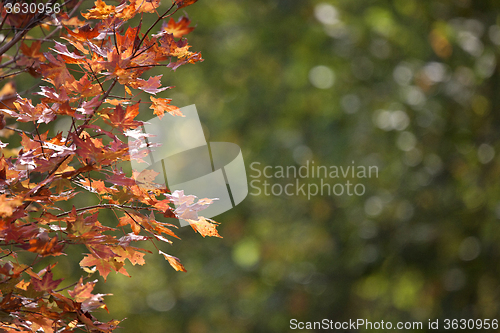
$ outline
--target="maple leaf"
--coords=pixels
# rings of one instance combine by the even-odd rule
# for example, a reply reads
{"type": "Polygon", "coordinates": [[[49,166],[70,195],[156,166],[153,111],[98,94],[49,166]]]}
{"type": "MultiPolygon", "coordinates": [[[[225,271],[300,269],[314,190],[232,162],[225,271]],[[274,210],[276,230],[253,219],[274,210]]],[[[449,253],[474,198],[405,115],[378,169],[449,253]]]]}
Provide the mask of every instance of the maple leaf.
{"type": "Polygon", "coordinates": [[[170,63],[166,66],[168,67],[175,71],[176,69],[182,65],[189,63],[193,64],[197,62],[201,62],[205,60],[201,57],[201,53],[197,53],[187,52],[185,56],[183,55],[181,59],[179,61],[170,63]]]}
{"type": "Polygon", "coordinates": [[[79,281],[73,290],[69,290],[68,293],[75,301],[80,303],[84,301],[92,296],[92,291],[97,281],[97,280],[83,284],[83,279],[81,276],[79,281]]]}
{"type": "Polygon", "coordinates": [[[217,237],[222,238],[219,234],[216,228],[217,228],[218,223],[210,219],[205,218],[203,217],[199,217],[198,220],[191,220],[187,219],[193,229],[199,233],[204,237],[206,236],[217,237]]]}
{"type": "Polygon", "coordinates": [[[118,105],[115,109],[113,113],[105,115],[106,119],[105,121],[112,126],[118,128],[122,130],[132,129],[137,127],[143,124],[143,122],[134,120],[134,119],[139,113],[139,103],[135,103],[137,104],[127,106],[125,111],[121,105],[118,105]]]}
{"type": "Polygon", "coordinates": [[[35,59],[39,61],[44,61],[45,59],[44,55],[40,52],[41,42],[42,41],[33,41],[29,47],[23,42],[22,43],[20,47],[21,52],[27,57],[35,59]]]}
{"type": "Polygon", "coordinates": [[[123,3],[115,8],[116,12],[116,17],[121,19],[125,21],[130,19],[135,16],[137,12],[136,8],[135,3],[128,4],[124,1],[123,3]]]}
{"type": "Polygon", "coordinates": [[[133,233],[129,233],[126,235],[121,237],[118,241],[119,241],[119,245],[123,247],[128,247],[132,241],[142,241],[151,239],[151,237],[144,236],[140,235],[137,235],[133,233]]]}
{"type": "Polygon", "coordinates": [[[169,104],[172,100],[173,99],[163,98],[156,98],[152,96],[150,96],[150,100],[152,101],[152,106],[151,104],[150,109],[154,110],[154,114],[158,116],[161,120],[164,115],[165,111],[175,116],[178,116],[185,117],[180,110],[181,109],[175,106],[169,104]]]}
{"type": "Polygon", "coordinates": [[[126,176],[123,172],[122,170],[115,170],[112,174],[107,176],[106,181],[112,183],[116,185],[125,186],[132,186],[136,184],[135,180],[126,176]]]}
{"type": "Polygon", "coordinates": [[[115,6],[107,5],[104,1],[100,0],[97,0],[94,4],[96,5],[86,13],[82,13],[82,16],[86,18],[87,19],[100,19],[100,20],[108,18],[111,15],[115,13],[115,6]]]}
{"type": "Polygon", "coordinates": [[[90,40],[99,36],[99,30],[100,26],[98,24],[97,26],[93,28],[87,23],[87,24],[77,28],[76,31],[74,30],[69,29],[65,27],[70,36],[71,36],[77,40],[82,42],[90,40]]]}
{"type": "Polygon", "coordinates": [[[20,245],[20,247],[25,249],[31,252],[37,253],[42,256],[56,256],[63,255],[62,249],[64,248],[64,243],[58,243],[58,237],[49,238],[48,232],[43,231],[36,236],[36,238],[30,239],[28,244],[20,245]]]}
{"type": "Polygon", "coordinates": [[[63,58],[59,55],[55,57],[49,53],[43,53],[48,62],[40,65],[40,72],[43,76],[45,81],[52,83],[55,87],[59,87],[63,86],[68,83],[72,83],[75,79],[69,72],[67,68],[63,58]]]}
{"type": "Polygon", "coordinates": [[[187,16],[181,16],[177,22],[172,18],[167,22],[164,22],[162,26],[162,31],[165,32],[173,34],[174,38],[179,38],[189,33],[195,29],[194,27],[188,27],[191,22],[187,16]]]}
{"type": "Polygon", "coordinates": [[[13,111],[9,109],[1,109],[1,111],[8,114],[13,117],[17,118],[18,121],[24,122],[28,122],[35,121],[38,123],[48,123],[54,120],[56,116],[54,110],[44,103],[37,104],[35,108],[30,100],[19,96],[13,104],[18,112],[13,111]]]}
{"type": "Polygon", "coordinates": [[[140,252],[138,248],[127,246],[128,247],[116,246],[113,251],[118,255],[117,261],[122,262],[124,262],[127,258],[133,266],[134,265],[138,264],[139,265],[144,265],[145,263],[144,257],[145,253],[140,252]]]}
{"type": "Polygon", "coordinates": [[[100,100],[100,96],[95,97],[89,101],[84,101],[80,107],[75,110],[85,115],[89,115],[93,113],[96,108],[102,104],[100,100]]]}
{"type": "Polygon", "coordinates": [[[84,97],[93,97],[97,95],[101,92],[101,88],[98,84],[94,84],[88,79],[88,75],[86,74],[78,80],[66,85],[66,88],[72,92],[78,95],[79,98],[84,97]]]}
{"type": "Polygon", "coordinates": [[[159,76],[150,77],[147,81],[142,79],[138,79],[133,82],[129,83],[130,87],[142,90],[150,94],[155,94],[157,93],[165,90],[170,88],[172,87],[167,87],[159,88],[161,85],[160,78],[161,80],[162,75],[157,75],[159,76]]]}
{"type": "Polygon", "coordinates": [[[109,246],[100,244],[86,244],[87,247],[94,256],[101,259],[108,259],[108,260],[117,256],[117,253],[114,252],[114,249],[109,246]]]}
{"type": "MultiPolygon", "coordinates": [[[[8,109],[12,110],[16,109],[13,103],[17,98],[15,83],[14,81],[9,81],[4,85],[0,91],[0,105],[8,109]]],[[[1,135],[5,137],[7,136],[3,135],[1,135]]]]}
{"type": "Polygon", "coordinates": [[[45,102],[60,103],[64,103],[69,101],[70,99],[67,94],[66,89],[62,89],[60,93],[57,92],[54,87],[49,87],[41,86],[41,91],[36,93],[37,94],[46,97],[42,100],[45,102]]]}
{"type": "Polygon", "coordinates": [[[85,22],[78,19],[78,17],[72,17],[70,18],[66,12],[64,12],[59,15],[58,14],[58,19],[63,26],[73,26],[80,27],[86,24],[85,23],[85,22]]]}
{"type": "Polygon", "coordinates": [[[86,58],[85,57],[74,53],[75,52],[70,52],[67,48],[67,46],[56,41],[55,42],[55,46],[52,50],[61,55],[62,59],[64,59],[66,63],[71,64],[78,64],[83,63],[82,59],[86,58]]]}
{"type": "Polygon", "coordinates": [[[130,276],[129,275],[123,266],[124,266],[123,262],[118,262],[115,258],[107,259],[103,259],[99,258],[92,254],[88,254],[79,262],[80,266],[85,267],[90,267],[95,266],[100,275],[106,280],[109,273],[113,270],[126,276],[130,276]]]}
{"type": "Polygon", "coordinates": [[[211,199],[206,198],[200,199],[195,203],[194,201],[197,197],[193,195],[184,195],[184,190],[176,190],[170,195],[166,195],[168,199],[172,200],[172,201],[177,207],[174,212],[178,217],[180,219],[195,221],[199,219],[197,212],[201,210],[206,209],[208,205],[212,204],[214,200],[218,200],[217,198],[211,199]]]}
{"type": "Polygon", "coordinates": [[[137,12],[154,12],[160,5],[160,0],[133,0],[129,1],[134,5],[137,12]]]}
{"type": "Polygon", "coordinates": [[[17,207],[21,205],[23,201],[19,198],[9,198],[8,199],[7,194],[4,194],[0,195],[0,217],[5,218],[11,216],[17,207]]]}
{"type": "Polygon", "coordinates": [[[112,294],[98,294],[94,295],[92,292],[97,281],[97,280],[83,284],[83,280],[81,277],[78,283],[73,290],[69,290],[68,293],[76,302],[81,303],[81,308],[83,312],[90,312],[96,309],[101,308],[106,308],[106,305],[104,303],[103,296],[107,296],[112,294]]]}
{"type": "Polygon", "coordinates": [[[132,215],[125,215],[119,219],[120,223],[116,226],[124,226],[130,224],[131,227],[134,234],[137,235],[139,234],[141,229],[140,226],[140,222],[136,222],[141,220],[139,215],[134,214],[130,214],[132,215]]]}
{"type": "Polygon", "coordinates": [[[31,284],[36,291],[51,291],[55,289],[60,283],[63,279],[53,280],[53,275],[49,268],[45,273],[41,279],[34,277],[31,278],[31,284]]]}
{"type": "Polygon", "coordinates": [[[20,281],[20,282],[16,284],[16,288],[18,288],[26,291],[28,287],[31,283],[32,282],[26,282],[23,280],[20,281]]]}
{"type": "Polygon", "coordinates": [[[183,265],[180,263],[179,259],[173,256],[167,254],[159,250],[159,254],[162,254],[171,266],[177,271],[187,272],[183,265]]]}
{"type": "Polygon", "coordinates": [[[129,27],[123,36],[119,34],[116,34],[116,41],[118,48],[119,53],[123,54],[122,58],[127,58],[131,56],[133,51],[138,45],[140,41],[139,34],[140,27],[134,27],[136,28],[129,27]]]}
{"type": "Polygon", "coordinates": [[[180,9],[184,7],[186,7],[193,4],[199,0],[175,0],[176,6],[177,4],[178,9],[180,9]]]}
{"type": "Polygon", "coordinates": [[[147,169],[139,173],[135,171],[133,171],[133,175],[132,177],[140,187],[147,188],[154,188],[159,184],[154,183],[155,178],[159,175],[159,174],[160,173],[150,169],[147,169]]]}

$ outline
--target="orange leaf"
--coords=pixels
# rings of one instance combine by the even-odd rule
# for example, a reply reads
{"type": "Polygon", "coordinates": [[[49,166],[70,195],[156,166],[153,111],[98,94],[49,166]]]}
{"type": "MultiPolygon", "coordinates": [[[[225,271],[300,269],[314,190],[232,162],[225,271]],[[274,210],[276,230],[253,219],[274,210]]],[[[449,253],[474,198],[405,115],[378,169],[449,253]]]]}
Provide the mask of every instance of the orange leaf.
{"type": "Polygon", "coordinates": [[[23,54],[30,58],[33,58],[44,62],[45,58],[41,52],[40,53],[41,41],[33,41],[29,47],[23,42],[22,43],[20,49],[23,54]]]}
{"type": "Polygon", "coordinates": [[[132,230],[135,235],[137,235],[139,234],[141,229],[139,224],[136,221],[138,220],[135,218],[130,217],[132,216],[126,215],[119,219],[120,221],[118,225],[116,226],[124,226],[128,224],[130,224],[132,230]]]}
{"type": "Polygon", "coordinates": [[[26,282],[23,280],[20,281],[20,282],[16,284],[16,288],[18,288],[26,291],[28,286],[29,286],[30,282],[26,282]]]}
{"type": "Polygon", "coordinates": [[[204,237],[206,236],[210,236],[222,238],[219,234],[216,228],[217,228],[218,223],[214,221],[200,216],[198,220],[198,221],[191,220],[187,220],[190,224],[193,229],[198,232],[204,237]]]}
{"type": "Polygon", "coordinates": [[[167,254],[159,250],[159,253],[162,254],[172,267],[177,271],[187,272],[183,265],[180,263],[179,259],[173,256],[167,254]]]}
{"type": "Polygon", "coordinates": [[[171,101],[171,99],[165,98],[156,98],[152,96],[150,96],[151,102],[152,100],[152,106],[151,104],[150,109],[154,110],[154,114],[158,116],[161,119],[166,111],[167,112],[175,116],[180,116],[184,117],[184,116],[178,107],[171,105],[169,105],[171,101]]]}
{"type": "Polygon", "coordinates": [[[48,233],[44,231],[37,236],[37,238],[29,239],[29,243],[21,246],[31,252],[37,253],[42,256],[49,256],[47,255],[58,256],[64,254],[62,250],[64,247],[64,243],[58,244],[58,239],[56,235],[54,238],[49,238],[48,233]]]}
{"type": "Polygon", "coordinates": [[[107,6],[105,2],[101,0],[96,0],[94,8],[90,9],[88,13],[82,13],[82,16],[86,18],[87,19],[98,19],[102,20],[108,18],[111,14],[115,13],[115,6],[108,5],[107,6]]]}
{"type": "Polygon", "coordinates": [[[116,246],[113,250],[115,253],[121,257],[117,260],[120,262],[124,262],[126,258],[127,259],[134,265],[138,264],[140,265],[144,265],[145,263],[144,257],[145,253],[139,252],[137,248],[131,247],[127,247],[125,248],[121,246],[116,246]]]}
{"type": "Polygon", "coordinates": [[[182,16],[177,22],[172,18],[171,17],[167,24],[164,23],[162,27],[162,31],[173,34],[174,38],[179,38],[189,33],[194,30],[194,27],[188,27],[191,22],[188,17],[184,16],[182,16]]]}
{"type": "Polygon", "coordinates": [[[129,276],[124,267],[122,262],[118,262],[115,258],[108,259],[101,259],[97,257],[92,254],[88,254],[79,262],[80,266],[84,267],[88,267],[95,266],[101,276],[103,276],[105,281],[109,273],[113,270],[122,274],[126,276],[129,276]]]}
{"type": "Polygon", "coordinates": [[[134,104],[136,105],[131,105],[127,106],[125,111],[121,105],[118,105],[113,113],[107,115],[108,121],[105,121],[114,127],[117,127],[121,129],[128,129],[135,128],[138,126],[142,125],[142,122],[133,119],[139,114],[139,103],[134,104]]]}
{"type": "Polygon", "coordinates": [[[153,12],[158,8],[160,4],[160,0],[131,0],[131,5],[133,4],[138,12],[153,12]]]}

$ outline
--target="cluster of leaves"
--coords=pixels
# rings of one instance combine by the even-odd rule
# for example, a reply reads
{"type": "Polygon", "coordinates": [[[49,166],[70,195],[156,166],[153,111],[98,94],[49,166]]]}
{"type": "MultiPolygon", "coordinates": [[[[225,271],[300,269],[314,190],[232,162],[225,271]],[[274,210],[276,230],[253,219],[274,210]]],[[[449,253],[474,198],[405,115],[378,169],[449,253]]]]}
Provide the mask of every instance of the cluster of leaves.
{"type": "MultiPolygon", "coordinates": [[[[144,123],[136,119],[141,105],[137,97],[143,92],[150,94],[150,107],[156,116],[183,116],[178,108],[170,104],[170,99],[152,97],[169,87],[161,87],[160,76],[144,78],[144,73],[155,66],[164,66],[173,70],[182,65],[202,61],[201,53],[191,51],[183,36],[193,30],[186,16],[176,21],[170,16],[197,0],[175,0],[165,13],[158,14],[159,0],[129,0],[113,6],[97,0],[94,7],[82,15],[85,22],[76,17],[81,1],[68,1],[62,5],[70,11],[62,11],[57,15],[8,13],[1,4],[2,26],[10,26],[13,36],[7,35],[1,47],[3,79],[24,72],[41,77],[45,85],[37,86],[38,104],[16,93],[13,84],[6,84],[2,93],[1,130],[20,134],[22,149],[17,150],[0,141],[3,152],[0,158],[0,303],[2,327],[14,331],[68,332],[77,329],[102,332],[112,331],[120,321],[100,322],[89,313],[105,306],[102,294],[92,294],[96,280],[85,282],[95,271],[105,278],[113,271],[126,275],[125,263],[144,265],[146,250],[132,245],[142,241],[172,243],[167,237],[177,237],[172,230],[176,226],[156,220],[155,214],[176,218],[189,213],[191,227],[204,236],[218,236],[215,223],[196,214],[212,201],[208,198],[194,203],[194,196],[187,196],[181,191],[170,193],[165,185],[155,183],[156,172],[149,170],[129,176],[119,168],[119,164],[133,159],[141,161],[151,148],[140,128],[144,123]],[[58,289],[62,279],[53,279],[54,263],[41,265],[47,257],[64,255],[70,245],[84,245],[89,251],[79,264],[89,274],[77,282],[58,289]],[[99,203],[65,210],[63,203],[71,199],[75,202],[80,192],[91,192],[97,196],[99,203]],[[69,117],[71,124],[66,132],[59,132],[52,137],[38,129],[62,117],[69,117]],[[112,210],[118,218],[118,224],[109,225],[99,222],[99,211],[112,210]],[[158,16],[145,32],[141,32],[143,16],[149,14],[158,16]],[[43,39],[30,38],[28,32],[35,27],[48,32],[43,39]],[[35,258],[31,264],[23,263],[22,251],[34,253],[35,258]],[[138,27],[125,27],[134,16],[140,16],[138,27]],[[32,131],[20,129],[19,122],[32,123],[32,131]],[[42,52],[44,42],[51,43],[50,51],[42,52]],[[150,34],[159,22],[163,23],[157,34],[150,34]],[[112,95],[121,85],[123,96],[112,95]],[[45,266],[40,271],[34,270],[35,265],[45,266]]],[[[176,271],[186,271],[178,259],[157,249],[176,271]]]]}

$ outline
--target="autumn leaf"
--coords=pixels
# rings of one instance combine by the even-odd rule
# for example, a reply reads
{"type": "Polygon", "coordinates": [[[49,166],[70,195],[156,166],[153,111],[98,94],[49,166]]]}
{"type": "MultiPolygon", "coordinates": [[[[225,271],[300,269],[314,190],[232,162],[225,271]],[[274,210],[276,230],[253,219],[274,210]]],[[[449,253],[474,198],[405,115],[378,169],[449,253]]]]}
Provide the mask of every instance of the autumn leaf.
{"type": "Polygon", "coordinates": [[[47,104],[43,103],[38,104],[35,106],[33,106],[32,101],[28,99],[19,97],[12,103],[18,112],[13,111],[8,109],[2,109],[0,110],[9,115],[17,119],[17,121],[26,122],[36,121],[38,123],[49,123],[54,120],[56,116],[54,109],[50,108],[47,104]]]}
{"type": "Polygon", "coordinates": [[[135,6],[137,12],[141,13],[142,12],[154,12],[160,5],[160,0],[133,0],[129,1],[135,6]]]}
{"type": "Polygon", "coordinates": [[[17,98],[15,83],[14,81],[9,81],[4,85],[0,91],[0,105],[8,109],[12,110],[16,109],[13,103],[17,98]]]}
{"type": "Polygon", "coordinates": [[[116,170],[114,170],[114,172],[106,178],[106,181],[112,183],[116,185],[125,186],[132,186],[136,184],[135,180],[131,178],[126,176],[124,172],[120,169],[116,170]]]}
{"type": "Polygon", "coordinates": [[[186,7],[193,4],[199,0],[175,0],[176,6],[177,4],[178,9],[180,9],[184,7],[186,7]]]}
{"type": "Polygon", "coordinates": [[[26,291],[28,287],[31,283],[32,282],[26,282],[23,280],[20,281],[20,282],[16,284],[16,288],[18,288],[26,291]]]}
{"type": "Polygon", "coordinates": [[[157,75],[159,76],[150,77],[147,81],[142,79],[138,79],[128,85],[133,88],[142,90],[150,94],[155,94],[157,93],[165,90],[170,88],[172,87],[166,87],[160,88],[161,84],[160,80],[162,76],[163,75],[157,75]]]}
{"type": "Polygon", "coordinates": [[[128,225],[130,225],[132,230],[135,235],[137,235],[140,233],[141,227],[140,229],[140,224],[136,221],[140,218],[136,215],[129,215],[127,214],[120,218],[119,221],[118,227],[128,225]],[[135,216],[138,219],[136,220],[135,216]]]}
{"type": "Polygon", "coordinates": [[[98,36],[99,36],[99,25],[93,28],[87,23],[87,24],[77,28],[76,31],[69,29],[65,27],[70,36],[82,42],[90,40],[98,36]]]}
{"type": "Polygon", "coordinates": [[[67,48],[67,46],[63,44],[56,41],[55,46],[52,50],[61,55],[62,59],[64,59],[65,63],[70,64],[78,64],[83,62],[85,62],[81,60],[85,58],[85,56],[79,55],[73,52],[70,52],[67,48]]]}
{"type": "Polygon", "coordinates": [[[133,233],[129,233],[124,236],[122,236],[119,240],[119,245],[123,247],[128,247],[132,241],[143,241],[151,239],[151,237],[144,236],[140,235],[137,235],[133,233]]]}
{"type": "Polygon", "coordinates": [[[42,256],[57,256],[65,254],[62,251],[64,247],[64,243],[59,243],[57,236],[50,238],[47,232],[44,231],[38,234],[37,237],[29,240],[28,244],[21,245],[19,246],[31,252],[37,253],[42,256]]]}
{"type": "Polygon", "coordinates": [[[41,41],[33,41],[29,47],[23,42],[20,47],[21,52],[26,56],[30,58],[35,59],[39,61],[43,61],[46,59],[45,58],[41,51],[40,53],[41,41]]]}
{"type": "Polygon", "coordinates": [[[187,272],[183,265],[180,263],[179,259],[173,256],[167,254],[159,250],[159,254],[162,254],[171,266],[177,271],[187,272]]]}
{"type": "Polygon", "coordinates": [[[100,19],[100,20],[108,18],[111,14],[115,13],[115,6],[107,5],[104,1],[100,0],[97,0],[94,7],[87,12],[89,13],[82,13],[82,16],[86,18],[87,19],[100,19]]]}
{"type": "Polygon", "coordinates": [[[173,115],[174,116],[178,116],[185,117],[180,110],[181,109],[175,106],[171,105],[170,106],[171,99],[165,98],[156,98],[152,96],[150,96],[151,102],[152,100],[152,106],[151,104],[150,109],[154,110],[154,114],[158,116],[161,120],[165,112],[167,112],[173,115]]]}
{"type": "Polygon", "coordinates": [[[193,229],[199,233],[204,237],[207,236],[223,238],[219,234],[217,230],[218,223],[210,219],[208,219],[203,217],[199,217],[198,220],[187,220],[193,229]]]}
{"type": "Polygon", "coordinates": [[[60,283],[63,279],[53,280],[53,275],[51,271],[50,272],[50,268],[43,276],[40,280],[34,277],[31,278],[31,284],[36,291],[51,291],[55,289],[60,283]]]}
{"type": "Polygon", "coordinates": [[[72,83],[75,79],[69,72],[66,66],[64,59],[59,55],[55,57],[49,53],[44,53],[45,58],[47,59],[48,63],[44,63],[40,65],[40,72],[43,76],[44,80],[51,83],[56,87],[61,87],[68,83],[72,83]]]}
{"type": "Polygon", "coordinates": [[[97,281],[97,280],[83,284],[83,278],[80,278],[79,282],[77,284],[73,290],[69,290],[68,293],[75,301],[80,303],[84,301],[92,296],[92,291],[97,281]]]}
{"type": "Polygon", "coordinates": [[[166,195],[168,199],[172,200],[172,202],[176,205],[175,214],[181,219],[194,221],[198,221],[198,211],[205,209],[211,204],[212,204],[214,200],[218,200],[217,198],[211,199],[208,198],[200,199],[195,203],[196,196],[192,195],[185,195],[183,190],[175,190],[171,195],[166,195]]]}
{"type": "Polygon", "coordinates": [[[165,32],[173,34],[174,38],[179,38],[189,33],[194,30],[194,27],[188,27],[191,22],[187,16],[181,16],[177,22],[172,18],[167,22],[164,22],[162,26],[162,31],[165,32]]]}
{"type": "Polygon", "coordinates": [[[7,194],[4,194],[0,195],[0,217],[5,218],[11,216],[16,208],[22,204],[22,199],[18,197],[16,198],[8,198],[7,194]]]}
{"type": "Polygon", "coordinates": [[[116,259],[118,260],[116,261],[123,262],[127,259],[134,265],[138,264],[139,265],[144,265],[145,263],[144,257],[145,253],[140,252],[139,249],[132,247],[128,246],[126,247],[118,246],[113,249],[113,251],[120,257],[116,259]]]}
{"type": "Polygon", "coordinates": [[[94,295],[92,292],[97,281],[97,280],[83,284],[83,280],[81,277],[78,283],[73,290],[69,290],[68,293],[76,302],[81,303],[81,307],[82,311],[86,312],[90,312],[95,310],[99,308],[106,308],[104,301],[103,296],[107,296],[112,294],[98,294],[94,295]]]}
{"type": "Polygon", "coordinates": [[[108,119],[104,120],[112,126],[118,128],[122,130],[132,129],[143,124],[143,122],[134,120],[134,119],[139,113],[139,103],[135,103],[137,104],[127,106],[125,111],[121,105],[118,105],[112,113],[104,116],[108,119]]]}
{"type": "Polygon", "coordinates": [[[122,274],[126,276],[129,276],[127,272],[123,266],[123,262],[118,262],[115,258],[107,259],[103,259],[99,258],[92,254],[88,254],[79,262],[80,266],[85,267],[90,267],[95,266],[100,275],[106,280],[107,277],[111,271],[114,271],[122,274]]]}

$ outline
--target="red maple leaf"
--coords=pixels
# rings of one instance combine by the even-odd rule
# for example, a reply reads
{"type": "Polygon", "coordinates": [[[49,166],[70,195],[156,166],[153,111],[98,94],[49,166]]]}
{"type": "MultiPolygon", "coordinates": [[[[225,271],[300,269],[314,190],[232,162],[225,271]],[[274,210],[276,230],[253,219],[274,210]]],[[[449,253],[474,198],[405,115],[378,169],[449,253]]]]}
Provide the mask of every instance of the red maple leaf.
{"type": "Polygon", "coordinates": [[[111,113],[106,115],[107,119],[106,122],[112,126],[120,129],[121,130],[133,129],[143,124],[143,122],[134,120],[134,119],[139,113],[139,103],[135,103],[137,104],[127,106],[125,111],[121,105],[118,105],[115,110],[111,113]]]}
{"type": "Polygon", "coordinates": [[[53,280],[53,275],[49,268],[43,276],[41,279],[37,279],[36,277],[32,276],[31,281],[31,283],[33,287],[36,291],[51,291],[55,289],[60,283],[63,279],[53,280]]]}

